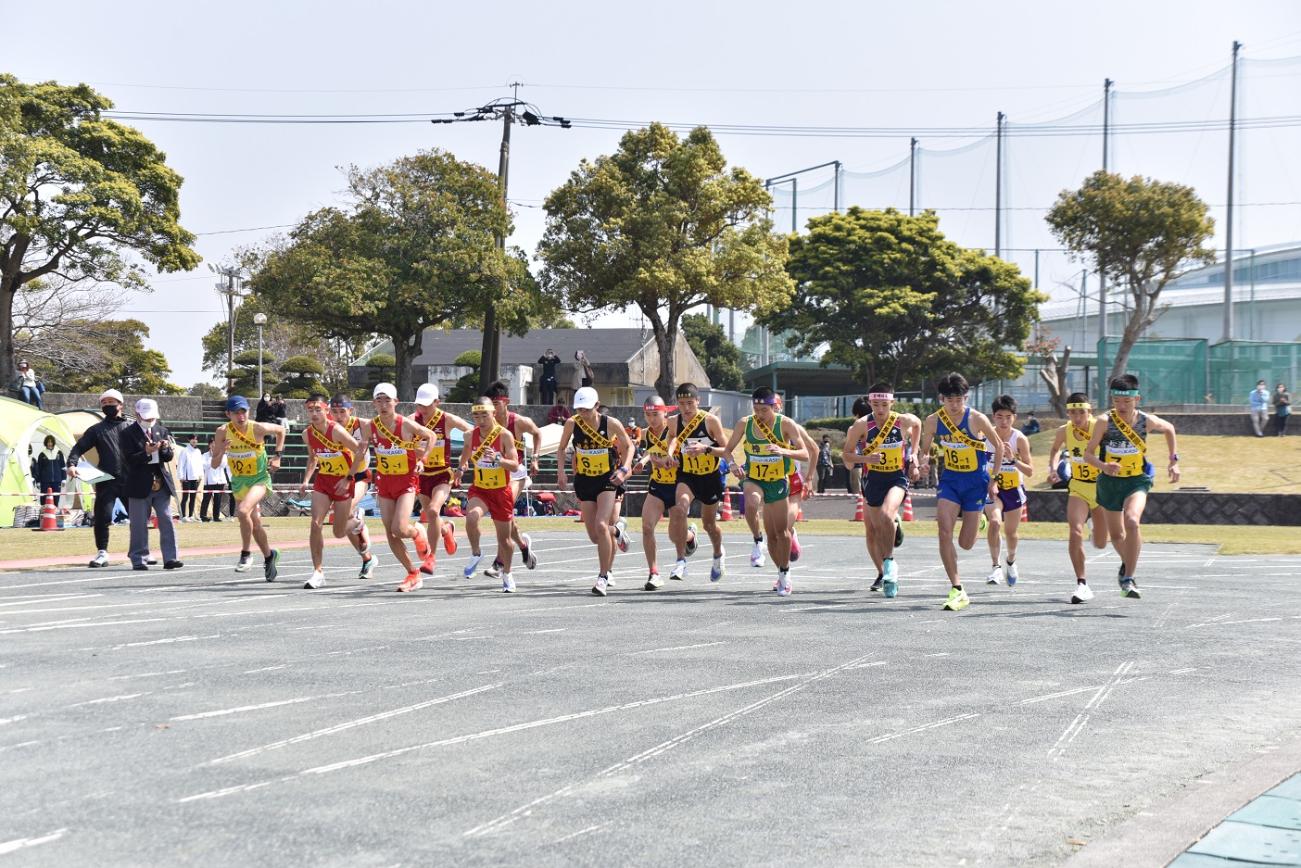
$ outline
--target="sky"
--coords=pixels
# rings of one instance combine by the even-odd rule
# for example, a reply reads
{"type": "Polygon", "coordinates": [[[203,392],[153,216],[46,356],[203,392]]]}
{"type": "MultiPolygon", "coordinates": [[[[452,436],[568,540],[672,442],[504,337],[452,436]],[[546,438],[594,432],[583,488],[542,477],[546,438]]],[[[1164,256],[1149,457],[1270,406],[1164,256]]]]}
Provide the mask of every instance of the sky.
{"type": "MultiPolygon", "coordinates": [[[[789,3],[768,2],[621,4],[605,2],[434,4],[430,3],[246,2],[187,4],[155,2],[27,4],[0,0],[6,32],[30,36],[6,41],[0,69],[24,80],[91,83],[122,111],[175,113],[324,114],[432,113],[464,110],[512,93],[507,82],[523,82],[519,95],[550,115],[645,122],[898,128],[899,134],[882,137],[718,133],[726,158],[764,179],[834,159],[861,174],[907,158],[909,130],[927,130],[920,147],[949,150],[974,140],[939,136],[936,127],[990,127],[999,110],[1014,124],[1053,119],[1081,109],[1082,122],[1092,122],[1104,77],[1137,94],[1212,76],[1198,85],[1118,103],[1117,123],[1147,119],[1209,121],[1227,114],[1227,77],[1213,74],[1228,65],[1232,39],[1244,42],[1243,57],[1255,60],[1301,56],[1301,5],[1290,0],[1052,3],[1035,2],[789,3]]],[[[149,346],[164,352],[180,385],[207,380],[197,339],[224,316],[207,265],[228,262],[234,249],[264,241],[318,207],[341,203],[344,166],[368,167],[435,146],[496,170],[501,126],[493,124],[217,124],[131,121],[161,147],[183,179],[182,224],[195,233],[205,262],[196,273],[158,275],[151,294],[126,297],[121,313],[150,325],[149,346]]],[[[514,243],[532,252],[545,227],[541,202],[579,162],[616,149],[618,129],[515,128],[508,191],[515,215],[514,243]]],[[[1244,206],[1238,246],[1301,241],[1301,168],[1294,166],[1300,125],[1251,133],[1251,177],[1235,199],[1244,206]]],[[[1017,164],[1005,181],[1015,208],[1004,227],[1004,246],[1050,247],[1040,216],[1054,192],[1092,172],[1102,149],[1088,137],[1008,140],[1017,164]]],[[[991,138],[951,155],[924,159],[922,205],[942,206],[940,227],[970,246],[993,246],[991,138]]],[[[1133,136],[1112,146],[1119,170],[1192,182],[1207,202],[1224,204],[1226,132],[1202,130],[1176,136],[1133,136]]],[[[1250,107],[1240,101],[1241,116],[1301,117],[1301,62],[1253,66],[1250,107]]],[[[898,204],[905,165],[881,176],[847,175],[846,197],[865,205],[898,204]]],[[[830,207],[828,174],[804,176],[799,222],[830,207]]],[[[1076,265],[1045,254],[1045,285],[1066,286],[1076,265]]],[[[612,314],[595,324],[637,324],[636,315],[612,314]]],[[[1029,272],[1030,252],[1011,254],[1029,272]]]]}

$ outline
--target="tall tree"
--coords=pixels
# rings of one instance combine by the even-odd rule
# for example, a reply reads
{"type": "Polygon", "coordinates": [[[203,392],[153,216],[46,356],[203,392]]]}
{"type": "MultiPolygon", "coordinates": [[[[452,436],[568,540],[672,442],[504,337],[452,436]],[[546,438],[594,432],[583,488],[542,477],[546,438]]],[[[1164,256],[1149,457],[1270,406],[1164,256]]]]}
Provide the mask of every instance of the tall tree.
{"type": "Polygon", "coordinates": [[[743,386],[743,375],[740,349],[730,342],[723,328],[713,323],[703,314],[690,314],[683,317],[681,325],[686,341],[703,366],[712,386],[718,389],[737,390],[743,386]]]}
{"type": "Polygon", "coordinates": [[[766,315],[762,320],[773,329],[789,331],[788,346],[801,355],[821,355],[821,362],[848,365],[864,384],[883,379],[899,384],[928,382],[948,370],[960,370],[972,381],[1019,376],[1023,362],[1010,348],[1020,348],[1026,341],[1040,301],[1046,300],[1011,263],[957,245],[942,234],[936,214],[928,211],[912,218],[893,209],[881,211],[854,208],[810,219],[807,234],[792,240],[789,270],[798,287],[789,310],[766,315]]]}
{"type": "MultiPolygon", "coordinates": [[[[399,396],[406,401],[413,397],[411,364],[427,326],[480,324],[486,304],[501,298],[513,272],[494,239],[510,232],[510,216],[502,202],[495,176],[483,168],[438,151],[427,151],[369,171],[349,170],[347,192],[350,202],[345,209],[325,208],[308,215],[291,233],[287,241],[263,253],[250,282],[266,302],[282,312],[338,338],[382,333],[393,342],[399,396]]],[[[509,320],[518,301],[509,296],[496,304],[509,320]]]]}
{"type": "Polygon", "coordinates": [[[757,179],[741,168],[730,168],[710,131],[701,126],[682,139],[660,123],[624,135],[616,152],[581,164],[546,200],[547,227],[537,253],[545,265],[541,285],[568,310],[587,312],[636,306],[651,324],[661,360],[656,389],[668,396],[676,386],[674,349],[684,314],[704,305],[763,311],[784,307],[794,288],[785,271],[787,239],[774,233],[767,212],[772,200],[757,179]]]}
{"type": "Polygon", "coordinates": [[[10,75],[0,73],[0,381],[9,382],[13,371],[13,309],[16,294],[33,281],[47,276],[69,282],[115,282],[128,287],[147,287],[144,264],[163,272],[191,270],[201,259],[191,246],[196,238],[179,224],[180,176],[165,163],[165,155],[137,130],[100,116],[112,103],[87,85],[63,86],[53,82],[27,85],[10,75]]]}
{"type": "Polygon", "coordinates": [[[1111,377],[1124,373],[1132,347],[1165,310],[1157,305],[1165,285],[1190,265],[1214,261],[1214,251],[1204,245],[1213,237],[1214,223],[1208,208],[1191,187],[1137,176],[1127,178],[1100,170],[1088,177],[1079,189],[1062,191],[1046,219],[1054,235],[1080,260],[1090,262],[1116,287],[1130,295],[1132,306],[1111,371],[1111,377]]]}

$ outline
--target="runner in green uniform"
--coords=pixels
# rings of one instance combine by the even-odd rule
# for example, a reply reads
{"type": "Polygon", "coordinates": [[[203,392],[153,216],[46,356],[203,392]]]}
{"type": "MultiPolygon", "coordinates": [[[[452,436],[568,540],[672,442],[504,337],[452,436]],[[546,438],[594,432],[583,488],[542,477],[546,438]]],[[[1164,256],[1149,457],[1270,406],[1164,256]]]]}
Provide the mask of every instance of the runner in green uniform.
{"type": "Polygon", "coordinates": [[[269,582],[277,578],[278,551],[270,547],[258,506],[272,486],[271,470],[278,470],[284,449],[286,434],[284,427],[274,424],[248,421],[249,404],[243,396],[231,396],[226,403],[226,415],[229,421],[217,429],[211,445],[211,464],[214,469],[220,467],[222,456],[226,457],[231,474],[231,490],[238,504],[236,513],[240,526],[242,545],[235,572],[245,572],[250,568],[251,542],[255,539],[264,559],[264,577],[269,582]],[[264,442],[266,436],[275,436],[275,454],[268,459],[264,442]]]}

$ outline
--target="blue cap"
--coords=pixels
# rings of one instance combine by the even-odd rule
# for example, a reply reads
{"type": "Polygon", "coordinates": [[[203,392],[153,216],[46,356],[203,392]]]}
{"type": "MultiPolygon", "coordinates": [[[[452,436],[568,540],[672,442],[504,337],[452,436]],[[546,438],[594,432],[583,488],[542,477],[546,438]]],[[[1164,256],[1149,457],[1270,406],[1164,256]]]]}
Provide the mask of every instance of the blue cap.
{"type": "Polygon", "coordinates": [[[226,411],[249,410],[249,402],[242,396],[236,395],[228,398],[225,407],[226,411]]]}

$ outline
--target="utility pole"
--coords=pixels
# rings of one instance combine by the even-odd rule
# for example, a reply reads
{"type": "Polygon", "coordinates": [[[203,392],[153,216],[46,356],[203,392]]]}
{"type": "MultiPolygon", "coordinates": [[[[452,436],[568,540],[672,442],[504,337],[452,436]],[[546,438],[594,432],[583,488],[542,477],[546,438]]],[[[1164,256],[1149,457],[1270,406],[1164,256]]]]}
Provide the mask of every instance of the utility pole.
{"type": "Polygon", "coordinates": [[[1224,275],[1224,341],[1232,341],[1234,336],[1233,282],[1234,230],[1234,191],[1236,127],[1236,96],[1238,76],[1238,60],[1241,43],[1235,40],[1232,45],[1228,163],[1226,230],[1226,251],[1224,275]]]}
{"type": "Polygon", "coordinates": [[[236,321],[236,311],[239,299],[243,297],[239,285],[242,279],[241,270],[235,266],[228,266],[224,268],[215,267],[210,265],[209,269],[219,276],[215,287],[217,292],[225,298],[228,316],[228,335],[227,394],[234,392],[232,372],[234,368],[233,362],[236,321]],[[225,277],[224,284],[220,278],[225,277]]]}
{"type": "MultiPolygon", "coordinates": [[[[1108,333],[1107,312],[1107,289],[1104,260],[1099,258],[1098,266],[1099,282],[1098,365],[1100,390],[1099,397],[1099,406],[1107,406],[1106,391],[1107,373],[1105,363],[1108,333]]],[[[1111,90],[1114,83],[1110,78],[1104,78],[1102,169],[1109,172],[1111,90]]]]}
{"type": "Polygon", "coordinates": [[[915,203],[916,183],[915,176],[917,148],[918,141],[916,137],[911,137],[910,142],[909,173],[909,216],[914,216],[915,212],[915,203]]]}
{"type": "Polygon", "coordinates": [[[1002,249],[1002,175],[1003,153],[1003,133],[1005,114],[999,110],[996,120],[996,184],[994,257],[1001,257],[1002,249]]]}

